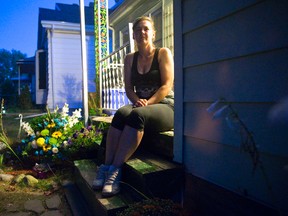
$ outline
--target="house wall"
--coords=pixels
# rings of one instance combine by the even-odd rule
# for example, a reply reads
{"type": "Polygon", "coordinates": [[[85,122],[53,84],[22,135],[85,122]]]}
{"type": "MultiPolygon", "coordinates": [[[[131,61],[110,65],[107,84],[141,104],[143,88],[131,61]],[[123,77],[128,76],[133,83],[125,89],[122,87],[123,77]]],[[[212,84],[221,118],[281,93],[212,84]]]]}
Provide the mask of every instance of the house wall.
{"type": "MultiPolygon", "coordinates": [[[[48,76],[49,74],[48,83],[48,104],[49,108],[54,108],[57,106],[62,107],[64,103],[68,103],[70,108],[83,108],[82,95],[82,72],[81,47],[80,32],[66,32],[61,30],[59,31],[54,31],[48,35],[49,46],[48,47],[49,52],[48,67],[48,76]]],[[[87,60],[88,92],[95,92],[95,75],[94,36],[92,35],[86,36],[87,60]]]]}
{"type": "Polygon", "coordinates": [[[114,28],[115,36],[115,49],[118,49],[120,46],[120,36],[119,32],[126,27],[128,28],[128,23],[130,22],[132,23],[136,18],[147,14],[147,12],[151,12],[151,8],[152,10],[158,3],[161,7],[161,0],[140,0],[142,1],[136,0],[138,1],[132,0],[127,0],[122,3],[124,4],[119,7],[121,7],[120,11],[119,9],[115,12],[110,15],[109,20],[109,25],[114,28]]]}
{"type": "MultiPolygon", "coordinates": [[[[286,214],[288,213],[288,144],[287,123],[270,121],[269,115],[275,104],[288,95],[288,70],[288,30],[287,26],[288,20],[288,2],[284,0],[268,0],[264,1],[254,0],[235,1],[193,0],[174,1],[175,67],[175,120],[175,144],[174,148],[175,160],[184,163],[187,173],[250,199],[272,207],[286,214]],[[207,108],[220,97],[225,98],[237,112],[243,122],[253,134],[260,154],[260,159],[257,163],[255,172],[253,172],[253,163],[248,153],[244,151],[239,133],[235,132],[227,125],[224,116],[214,120],[212,114],[207,112],[207,108]]],[[[185,187],[194,183],[188,179],[185,187]]]]}

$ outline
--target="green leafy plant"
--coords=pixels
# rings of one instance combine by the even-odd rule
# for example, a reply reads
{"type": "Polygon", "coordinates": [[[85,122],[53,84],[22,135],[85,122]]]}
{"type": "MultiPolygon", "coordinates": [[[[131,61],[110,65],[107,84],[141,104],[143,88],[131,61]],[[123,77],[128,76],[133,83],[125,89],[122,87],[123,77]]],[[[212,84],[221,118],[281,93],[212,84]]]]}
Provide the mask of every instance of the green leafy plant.
{"type": "Polygon", "coordinates": [[[244,122],[241,119],[236,111],[232,106],[231,104],[227,102],[224,98],[220,98],[220,99],[216,101],[207,108],[208,113],[213,113],[213,119],[221,118],[221,117],[225,118],[225,120],[229,128],[239,134],[241,138],[241,149],[245,152],[249,154],[253,164],[253,170],[255,171],[256,167],[260,164],[261,164],[259,151],[255,142],[253,134],[248,128],[244,122]]]}
{"type": "MultiPolygon", "coordinates": [[[[8,148],[11,151],[16,158],[22,163],[21,159],[18,156],[11,146],[10,143],[10,141],[6,134],[4,130],[2,118],[2,109],[4,106],[4,100],[3,98],[1,102],[0,119],[0,143],[5,145],[7,149],[8,148]]],[[[3,163],[3,158],[2,161],[3,163]]]]}
{"type": "Polygon", "coordinates": [[[229,128],[239,134],[241,138],[241,142],[240,146],[241,150],[249,155],[253,165],[253,173],[259,168],[266,183],[267,189],[270,194],[271,200],[275,200],[271,182],[269,180],[262,162],[260,159],[260,153],[255,141],[253,133],[249,130],[247,126],[241,119],[237,112],[233,107],[231,103],[227,102],[224,98],[220,98],[209,106],[206,111],[213,114],[213,119],[224,118],[229,128]]]}
{"type": "Polygon", "coordinates": [[[3,166],[4,154],[0,154],[0,167],[2,167],[3,166]]]}
{"type": "Polygon", "coordinates": [[[175,203],[171,200],[167,199],[163,199],[156,198],[152,199],[148,199],[131,205],[128,208],[121,212],[116,215],[119,216],[159,216],[163,215],[168,216],[182,216],[187,215],[183,209],[180,205],[175,203]]]}

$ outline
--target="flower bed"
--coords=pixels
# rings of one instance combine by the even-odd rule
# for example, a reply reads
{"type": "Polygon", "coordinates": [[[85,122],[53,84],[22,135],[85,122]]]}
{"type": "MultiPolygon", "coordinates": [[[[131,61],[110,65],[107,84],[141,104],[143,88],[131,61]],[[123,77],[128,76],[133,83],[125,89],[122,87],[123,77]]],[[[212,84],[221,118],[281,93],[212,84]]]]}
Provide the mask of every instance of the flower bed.
{"type": "Polygon", "coordinates": [[[48,108],[46,115],[35,117],[28,122],[21,122],[21,126],[26,133],[26,137],[22,139],[17,151],[22,157],[28,159],[33,158],[38,163],[66,160],[72,160],[76,157],[82,157],[78,154],[83,154],[85,151],[88,152],[96,148],[101,143],[103,128],[92,126],[85,127],[85,126],[82,120],[81,109],[76,110],[69,116],[69,108],[68,104],[65,104],[60,113],[58,107],[51,113],[48,108]]]}

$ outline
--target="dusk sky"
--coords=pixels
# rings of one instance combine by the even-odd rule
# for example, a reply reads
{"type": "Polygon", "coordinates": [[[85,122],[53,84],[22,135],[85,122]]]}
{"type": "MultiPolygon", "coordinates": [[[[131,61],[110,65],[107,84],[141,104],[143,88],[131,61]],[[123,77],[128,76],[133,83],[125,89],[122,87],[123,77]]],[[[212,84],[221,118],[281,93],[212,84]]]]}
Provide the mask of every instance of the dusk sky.
{"type": "MultiPolygon", "coordinates": [[[[1,28],[0,39],[0,49],[5,49],[9,51],[13,49],[18,50],[27,55],[27,57],[31,57],[35,55],[37,44],[37,31],[39,6],[42,8],[55,9],[55,3],[75,4],[79,4],[79,0],[1,0],[0,13],[0,24],[1,28]]],[[[115,0],[108,0],[108,6],[110,7],[114,5],[115,0]]],[[[84,0],[85,6],[89,6],[89,2],[94,2],[94,0],[84,0]]]]}

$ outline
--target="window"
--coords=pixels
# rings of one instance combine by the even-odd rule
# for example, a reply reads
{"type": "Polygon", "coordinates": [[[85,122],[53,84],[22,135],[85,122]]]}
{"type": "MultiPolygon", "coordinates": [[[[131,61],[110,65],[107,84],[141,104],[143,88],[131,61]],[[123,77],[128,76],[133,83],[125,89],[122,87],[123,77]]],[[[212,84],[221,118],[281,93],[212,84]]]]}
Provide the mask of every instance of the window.
{"type": "Polygon", "coordinates": [[[128,26],[127,26],[121,30],[120,33],[120,47],[124,45],[129,42],[129,33],[128,26]]]}
{"type": "Polygon", "coordinates": [[[173,0],[163,0],[163,46],[168,47],[174,54],[174,38],[173,13],[173,0]]]}
{"type": "Polygon", "coordinates": [[[156,37],[154,42],[156,46],[157,47],[161,47],[163,46],[162,41],[162,8],[160,8],[158,9],[152,13],[150,15],[154,22],[155,27],[156,31],[156,37]]]}
{"type": "Polygon", "coordinates": [[[39,55],[39,89],[47,89],[47,74],[46,70],[47,66],[46,61],[46,52],[40,52],[39,55]]]}

